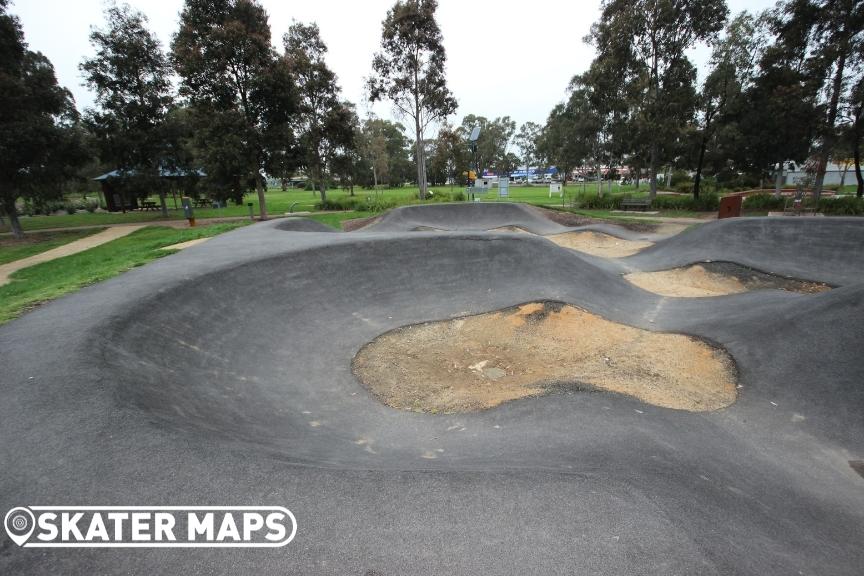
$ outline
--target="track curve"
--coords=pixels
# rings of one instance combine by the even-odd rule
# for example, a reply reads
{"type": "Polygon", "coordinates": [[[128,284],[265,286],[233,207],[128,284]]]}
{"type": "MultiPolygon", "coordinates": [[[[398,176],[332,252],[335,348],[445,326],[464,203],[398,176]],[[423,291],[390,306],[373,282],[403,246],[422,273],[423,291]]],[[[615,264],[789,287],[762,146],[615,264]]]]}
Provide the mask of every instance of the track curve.
{"type": "MultiPolygon", "coordinates": [[[[847,463],[864,457],[864,359],[854,351],[864,346],[864,285],[860,257],[864,227],[853,219],[742,219],[703,225],[622,260],[605,260],[558,247],[541,236],[569,231],[530,208],[511,203],[401,207],[359,232],[334,234],[299,218],[263,223],[233,232],[52,303],[1,328],[2,382],[0,469],[0,500],[5,508],[23,504],[174,504],[237,503],[287,505],[299,518],[298,540],[279,554],[239,552],[231,565],[242,572],[355,573],[543,573],[673,574],[790,573],[855,574],[864,561],[864,481],[847,463]],[[737,402],[722,411],[697,414],[655,407],[616,394],[567,392],[515,401],[479,414],[437,415],[397,411],[378,403],[351,375],[350,360],[362,345],[397,326],[484,312],[540,299],[566,302],[618,322],[650,330],[694,335],[726,348],[737,363],[741,387],[737,402]],[[763,270],[833,283],[839,288],[817,296],[765,291],[699,300],[661,297],[636,288],[620,276],[627,271],[661,269],[708,259],[731,260],[763,270]],[[484,231],[514,225],[537,235],[484,231]],[[433,548],[451,553],[421,560],[433,548]],[[445,229],[446,233],[414,231],[419,227],[445,229]]],[[[223,571],[219,556],[198,551],[170,558],[146,549],[129,553],[52,551],[37,557],[16,549],[0,555],[0,572],[33,573],[54,569],[114,572],[135,567],[223,571]]],[[[602,227],[624,239],[631,231],[602,227]]]]}

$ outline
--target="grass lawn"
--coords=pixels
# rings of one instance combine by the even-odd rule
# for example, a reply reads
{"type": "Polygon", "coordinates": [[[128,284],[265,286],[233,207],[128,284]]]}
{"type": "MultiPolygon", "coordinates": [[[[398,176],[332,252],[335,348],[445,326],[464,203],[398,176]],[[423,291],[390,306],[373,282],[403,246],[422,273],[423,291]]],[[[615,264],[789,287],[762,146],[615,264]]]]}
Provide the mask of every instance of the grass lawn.
{"type": "Polygon", "coordinates": [[[177,229],[165,227],[146,227],[129,235],[83,252],[22,269],[12,275],[12,282],[0,287],[0,323],[6,322],[42,303],[80,289],[85,286],[108,279],[130,269],[147,263],[157,258],[173,253],[159,248],[194,239],[213,236],[247,224],[239,222],[212,225],[188,229],[177,229]]]}
{"type": "Polygon", "coordinates": [[[10,236],[0,237],[0,264],[4,264],[38,254],[102,231],[101,227],[93,229],[38,233],[26,235],[23,240],[17,240],[10,236]]]}
{"type": "MultiPolygon", "coordinates": [[[[20,217],[22,227],[25,231],[82,226],[101,226],[106,224],[156,222],[163,220],[160,212],[146,212],[136,211],[125,213],[82,213],[68,215],[20,217]]],[[[268,213],[273,216],[285,214],[290,211],[314,211],[319,198],[317,194],[303,190],[287,190],[270,189],[267,193],[268,213]]],[[[548,186],[519,186],[510,188],[509,198],[499,200],[497,189],[493,189],[482,198],[487,201],[511,201],[542,205],[562,205],[561,196],[549,197],[548,186]]],[[[257,195],[249,194],[241,206],[230,205],[222,209],[204,208],[195,209],[195,216],[200,219],[207,218],[238,217],[248,216],[249,210],[245,203],[252,203],[255,214],[259,213],[257,195]]],[[[401,205],[416,202],[417,187],[398,188],[374,191],[355,188],[355,195],[361,198],[377,194],[388,200],[394,200],[401,205]]],[[[620,186],[613,184],[612,194],[628,193],[637,196],[647,194],[647,187],[643,185],[637,193],[633,186],[620,186]]],[[[169,220],[184,220],[183,210],[173,208],[173,199],[168,197],[169,220]]],[[[464,189],[457,186],[431,187],[433,193],[459,192],[464,189]]],[[[579,183],[571,183],[565,188],[569,195],[582,193],[583,186],[579,183]]],[[[349,192],[339,189],[332,189],[327,192],[328,198],[338,198],[347,196],[349,192]]],[[[597,182],[585,184],[586,194],[596,194],[597,182]]],[[[0,232],[9,232],[8,222],[4,220],[0,232]]]]}

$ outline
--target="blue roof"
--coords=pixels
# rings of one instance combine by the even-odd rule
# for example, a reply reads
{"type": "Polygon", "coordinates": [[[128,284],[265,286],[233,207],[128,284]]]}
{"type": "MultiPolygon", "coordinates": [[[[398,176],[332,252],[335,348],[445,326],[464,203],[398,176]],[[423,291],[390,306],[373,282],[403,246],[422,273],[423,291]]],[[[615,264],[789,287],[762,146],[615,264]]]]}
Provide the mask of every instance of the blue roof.
{"type": "MultiPolygon", "coordinates": [[[[159,173],[159,178],[184,177],[194,175],[201,177],[206,177],[206,173],[202,169],[188,170],[177,169],[175,170],[160,168],[159,173]]],[[[122,171],[118,169],[106,173],[94,178],[95,181],[99,181],[126,176],[135,176],[136,170],[122,171]]]]}

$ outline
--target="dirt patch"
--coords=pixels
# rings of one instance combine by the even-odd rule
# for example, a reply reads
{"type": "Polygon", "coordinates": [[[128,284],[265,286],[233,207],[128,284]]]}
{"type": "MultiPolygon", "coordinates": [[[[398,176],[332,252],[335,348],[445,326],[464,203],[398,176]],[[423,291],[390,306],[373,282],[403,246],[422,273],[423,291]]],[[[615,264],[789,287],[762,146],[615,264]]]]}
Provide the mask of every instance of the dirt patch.
{"type": "Polygon", "coordinates": [[[570,232],[547,236],[547,238],[560,246],[597,256],[608,258],[620,258],[635,254],[654,244],[646,241],[633,241],[625,240],[606,234],[590,231],[570,232]]]}
{"type": "Polygon", "coordinates": [[[769,274],[729,262],[708,262],[664,271],[635,273],[624,275],[627,280],[645,290],[665,296],[676,297],[709,297],[741,293],[754,290],[773,289],[809,294],[820,293],[832,289],[828,284],[800,280],[769,274]]]}
{"type": "Polygon", "coordinates": [[[343,231],[349,232],[357,230],[375,223],[380,219],[380,215],[378,216],[373,216],[369,217],[344,220],[341,223],[341,227],[343,231]]]}
{"type": "Polygon", "coordinates": [[[513,225],[508,225],[494,228],[487,231],[494,232],[521,233],[528,234],[533,234],[533,233],[521,227],[513,225]]]}
{"type": "Polygon", "coordinates": [[[717,410],[733,403],[736,397],[736,371],[728,354],[700,340],[684,335],[652,332],[612,322],[572,306],[555,302],[531,303],[491,313],[403,327],[381,335],[358,352],[352,366],[355,375],[380,401],[395,408],[434,413],[472,412],[487,409],[515,399],[541,395],[560,389],[609,391],[629,395],[647,403],[663,407],[693,411],[717,410]]]}
{"type": "Polygon", "coordinates": [[[410,230],[413,231],[417,231],[424,232],[422,231],[433,232],[446,232],[449,230],[440,228],[421,225],[415,227],[410,230]]]}

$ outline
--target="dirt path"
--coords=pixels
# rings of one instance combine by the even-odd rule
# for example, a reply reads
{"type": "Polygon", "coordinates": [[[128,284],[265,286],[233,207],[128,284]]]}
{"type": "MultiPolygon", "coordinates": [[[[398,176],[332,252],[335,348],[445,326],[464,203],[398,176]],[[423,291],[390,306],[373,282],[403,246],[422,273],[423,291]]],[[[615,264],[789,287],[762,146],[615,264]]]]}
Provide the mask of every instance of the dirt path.
{"type": "Polygon", "coordinates": [[[52,260],[84,251],[127,235],[149,224],[129,224],[112,226],[101,232],[26,258],[0,265],[0,286],[10,282],[10,275],[21,269],[52,260]]]}

